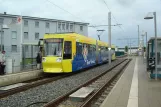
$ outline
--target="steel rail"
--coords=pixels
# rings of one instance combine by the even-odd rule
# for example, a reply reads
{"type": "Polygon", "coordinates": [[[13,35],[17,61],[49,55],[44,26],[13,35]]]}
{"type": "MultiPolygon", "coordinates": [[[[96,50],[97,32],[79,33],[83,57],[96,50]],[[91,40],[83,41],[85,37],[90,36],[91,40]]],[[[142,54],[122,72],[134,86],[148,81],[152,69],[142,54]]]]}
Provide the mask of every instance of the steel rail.
{"type": "Polygon", "coordinates": [[[110,86],[111,82],[115,80],[115,79],[127,65],[129,62],[128,60],[126,63],[125,61],[125,63],[121,68],[119,71],[120,72],[118,72],[108,81],[99,89],[91,96],[89,96],[91,97],[87,99],[80,107],[91,107],[91,102],[97,97],[99,97],[97,96],[101,94],[99,93],[103,93],[103,90],[108,86],[110,86]]]}
{"type": "Polygon", "coordinates": [[[59,97],[51,101],[44,105],[44,107],[56,107],[57,106],[66,99],[68,98],[68,96],[80,88],[86,86],[99,78],[104,75],[108,72],[115,68],[115,67],[119,65],[127,59],[122,59],[122,60],[118,62],[114,62],[117,64],[113,64],[115,65],[109,67],[109,69],[105,72],[99,75],[98,76],[91,79],[85,83],[80,85],[67,93],[66,94],[59,97]]]}
{"type": "MultiPolygon", "coordinates": [[[[82,73],[80,72],[75,72],[77,73],[71,73],[63,75],[50,78],[48,78],[44,79],[44,78],[41,80],[35,81],[37,80],[36,78],[34,83],[31,79],[32,83],[28,83],[25,85],[14,88],[8,90],[4,90],[6,91],[0,93],[0,99],[6,97],[20,92],[25,91],[31,88],[32,88],[45,84],[55,81],[59,79],[60,79],[70,76],[74,75],[78,73],[82,73]]],[[[81,71],[83,72],[87,71],[86,70],[100,66],[99,64],[98,66],[92,67],[85,69],[83,70],[85,71],[81,71]]],[[[25,81],[27,82],[31,81],[29,80],[30,81],[25,81]]],[[[26,82],[21,82],[24,83],[26,82]]]]}
{"type": "Polygon", "coordinates": [[[3,91],[5,92],[0,93],[0,99],[14,94],[27,90],[31,88],[32,88],[45,84],[52,82],[57,80],[71,75],[72,74],[68,74],[66,75],[58,76],[50,78],[48,78],[40,80],[30,83],[28,83],[25,85],[18,87],[7,90],[3,91]]]}

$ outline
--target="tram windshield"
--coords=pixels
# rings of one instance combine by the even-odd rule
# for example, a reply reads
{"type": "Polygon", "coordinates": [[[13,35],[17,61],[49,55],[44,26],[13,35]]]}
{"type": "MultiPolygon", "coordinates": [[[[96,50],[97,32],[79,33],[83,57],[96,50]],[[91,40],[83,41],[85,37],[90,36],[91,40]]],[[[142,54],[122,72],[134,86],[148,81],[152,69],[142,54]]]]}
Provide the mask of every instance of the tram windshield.
{"type": "Polygon", "coordinates": [[[62,55],[63,43],[63,39],[55,38],[51,38],[53,39],[48,39],[44,40],[45,55],[46,56],[54,56],[61,57],[62,55]]]}

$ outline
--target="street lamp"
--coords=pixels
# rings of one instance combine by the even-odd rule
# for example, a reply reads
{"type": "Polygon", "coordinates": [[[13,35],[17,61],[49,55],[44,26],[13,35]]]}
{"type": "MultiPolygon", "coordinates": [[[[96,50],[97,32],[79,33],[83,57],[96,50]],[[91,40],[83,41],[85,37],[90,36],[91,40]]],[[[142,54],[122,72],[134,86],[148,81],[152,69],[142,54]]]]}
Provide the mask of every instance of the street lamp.
{"type": "Polygon", "coordinates": [[[100,41],[100,38],[101,34],[106,30],[97,30],[98,34],[98,37],[100,41]]]}
{"type": "Polygon", "coordinates": [[[151,17],[149,13],[146,17],[143,18],[146,19],[153,19],[154,17],[154,24],[155,38],[155,74],[156,72],[155,77],[156,81],[157,79],[157,72],[158,74],[157,69],[157,30],[156,17],[156,12],[151,12],[153,13],[153,17],[151,14],[151,17]]]}
{"type": "Polygon", "coordinates": [[[144,30],[141,36],[142,36],[142,51],[143,61],[144,59],[144,35],[145,37],[144,30]]]}
{"type": "MultiPolygon", "coordinates": [[[[143,32],[145,33],[143,35],[142,33],[143,39],[144,40],[144,36],[146,37],[146,42],[145,40],[146,44],[145,43],[146,47],[146,51],[147,49],[147,32],[143,32]]],[[[147,50],[146,53],[147,55],[147,50]]],[[[144,42],[143,40],[143,44],[144,42]]]]}
{"type": "Polygon", "coordinates": [[[134,45],[135,41],[131,41],[131,38],[130,40],[130,44],[129,42],[130,50],[130,56],[132,56],[132,45],[134,45]]]}
{"type": "MultiPolygon", "coordinates": [[[[109,52],[109,56],[111,55],[111,51],[110,53],[111,49],[111,47],[108,48],[109,52]]],[[[109,65],[111,63],[111,59],[109,58],[108,61],[109,65]]]]}
{"type": "Polygon", "coordinates": [[[1,24],[1,53],[3,51],[2,48],[3,48],[2,45],[2,40],[3,36],[2,38],[3,34],[3,29],[8,29],[10,28],[6,25],[1,24]]]}

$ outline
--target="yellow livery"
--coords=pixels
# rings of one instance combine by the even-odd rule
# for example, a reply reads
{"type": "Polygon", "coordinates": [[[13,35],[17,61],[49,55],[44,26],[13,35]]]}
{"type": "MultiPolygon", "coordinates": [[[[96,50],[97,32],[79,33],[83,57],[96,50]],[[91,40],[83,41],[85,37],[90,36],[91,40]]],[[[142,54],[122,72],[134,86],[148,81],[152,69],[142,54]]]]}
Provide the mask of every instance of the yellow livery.
{"type": "MultiPolygon", "coordinates": [[[[76,33],[62,33],[60,34],[45,34],[43,40],[43,56],[42,60],[43,70],[45,73],[64,73],[75,72],[82,69],[99,64],[103,63],[108,61],[108,44],[104,42],[93,39],[76,33]]],[[[113,52],[112,54],[112,58],[114,61],[115,57],[115,55],[113,52]]]]}

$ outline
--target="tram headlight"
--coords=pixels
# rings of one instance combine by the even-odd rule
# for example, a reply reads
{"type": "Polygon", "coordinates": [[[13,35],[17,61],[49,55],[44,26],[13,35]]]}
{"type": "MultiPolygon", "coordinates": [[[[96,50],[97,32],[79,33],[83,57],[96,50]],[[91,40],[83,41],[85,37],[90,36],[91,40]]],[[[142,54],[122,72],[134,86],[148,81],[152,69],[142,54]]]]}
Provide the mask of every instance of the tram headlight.
{"type": "Polygon", "coordinates": [[[62,60],[62,58],[57,58],[56,62],[61,62],[62,60]]]}
{"type": "Polygon", "coordinates": [[[46,59],[44,58],[42,58],[42,62],[46,62],[46,59]]]}

